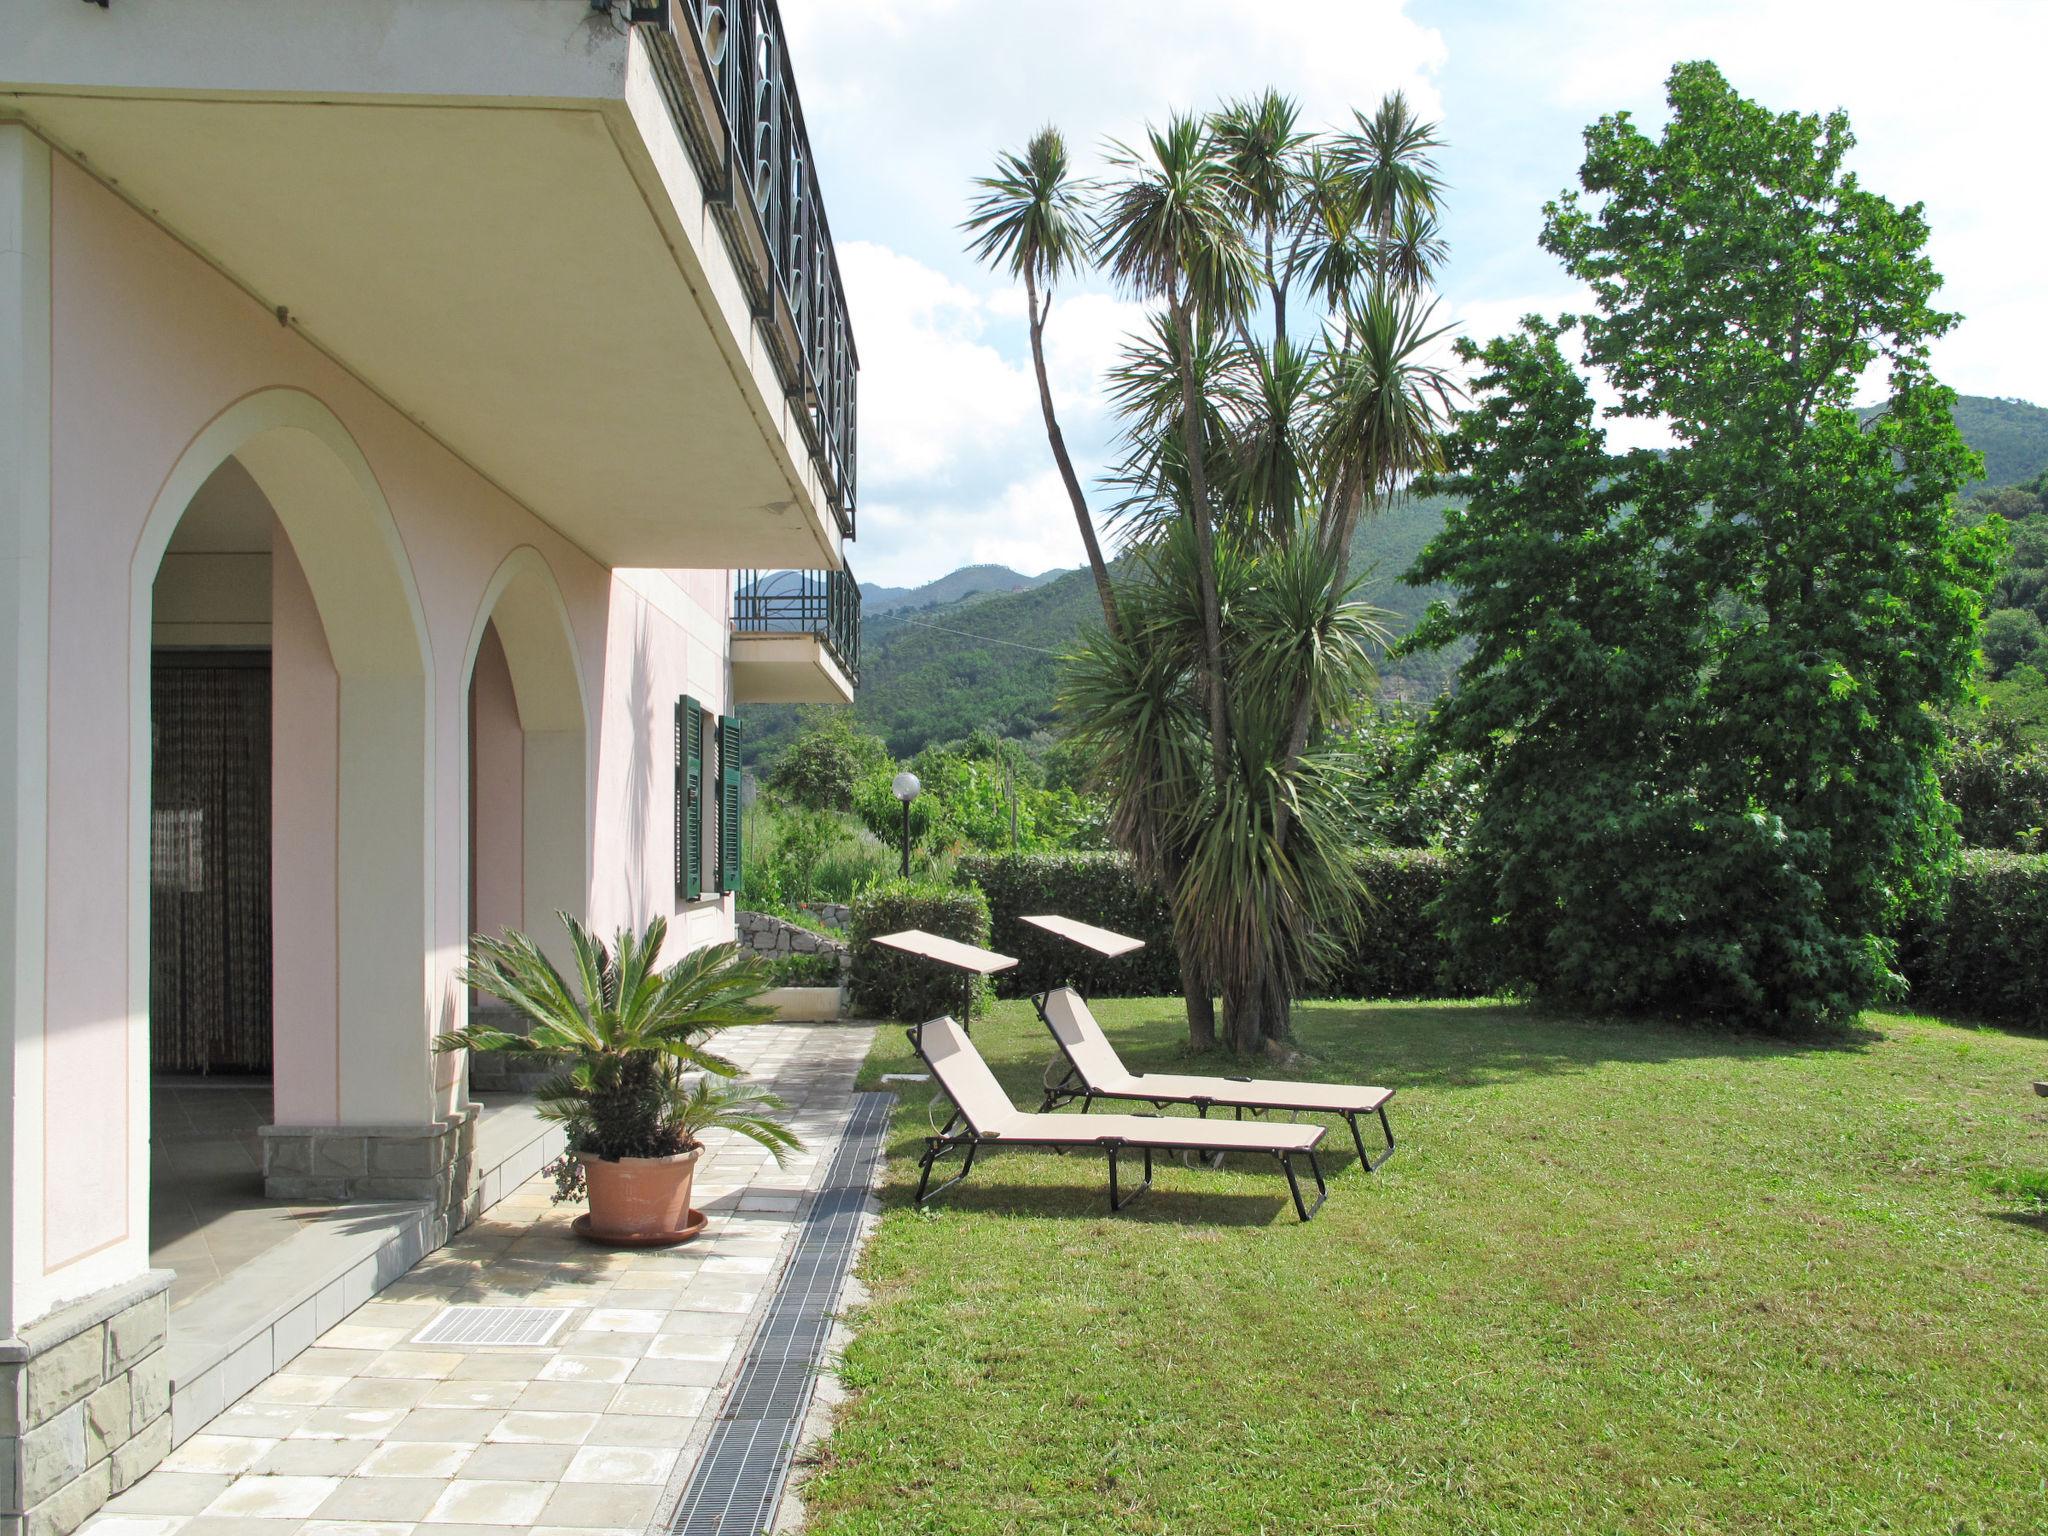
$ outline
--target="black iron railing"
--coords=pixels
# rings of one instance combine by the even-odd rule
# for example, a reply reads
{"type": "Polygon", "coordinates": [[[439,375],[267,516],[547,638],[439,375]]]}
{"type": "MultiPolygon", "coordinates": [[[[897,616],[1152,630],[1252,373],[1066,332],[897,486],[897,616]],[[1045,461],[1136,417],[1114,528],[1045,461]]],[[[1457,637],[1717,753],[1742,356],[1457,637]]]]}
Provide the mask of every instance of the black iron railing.
{"type": "Polygon", "coordinates": [[[850,570],[739,571],[735,605],[735,631],[742,633],[804,633],[818,636],[852,683],[859,682],[861,591],[850,570]]]}
{"type": "Polygon", "coordinates": [[[775,0],[663,0],[632,7],[633,19],[656,28],[656,59],[672,73],[664,86],[716,206],[791,400],[800,404],[805,430],[844,538],[855,536],[857,358],[835,254],[775,0]]]}

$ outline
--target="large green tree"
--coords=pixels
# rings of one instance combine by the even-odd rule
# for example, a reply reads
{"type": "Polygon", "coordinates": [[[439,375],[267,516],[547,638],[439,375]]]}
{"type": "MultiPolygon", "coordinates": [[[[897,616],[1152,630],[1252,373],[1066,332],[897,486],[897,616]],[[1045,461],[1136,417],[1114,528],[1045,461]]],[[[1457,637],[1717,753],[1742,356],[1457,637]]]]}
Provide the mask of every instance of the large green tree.
{"type": "MultiPolygon", "coordinates": [[[[1339,133],[1302,133],[1291,101],[1272,92],[1204,116],[1175,116],[1132,147],[1110,146],[1108,180],[1086,188],[1071,182],[1052,130],[997,164],[967,222],[978,254],[1025,279],[1037,355],[1042,355],[1044,251],[1057,245],[1073,270],[1078,209],[1087,208],[1087,258],[1156,310],[1113,381],[1127,452],[1113,479],[1122,545],[1117,569],[1096,566],[1105,625],[1083,639],[1063,681],[1062,709],[1093,786],[1112,804],[1111,834],[1171,905],[1194,1046],[1216,1042],[1215,995],[1223,997],[1223,1039],[1245,1052],[1288,1034],[1291,1000],[1328,959],[1362,898],[1350,846],[1352,757],[1342,744],[1351,709],[1371,691],[1380,632],[1347,573],[1350,534],[1357,520],[1435,456],[1447,380],[1428,360],[1433,336],[1422,291],[1443,251],[1436,230],[1435,134],[1396,96],[1339,133]]],[[[1049,394],[1041,390],[1049,438],[1095,564],[1094,515],[1071,474],[1049,394]]]]}
{"type": "Polygon", "coordinates": [[[1450,902],[1457,935],[1526,986],[1580,1006],[1694,1011],[1792,1027],[1838,1021],[1896,988],[1890,933],[1907,899],[1938,879],[1954,833],[1937,785],[1941,709],[1963,696],[1999,542],[1996,527],[1961,527],[1954,499],[1976,468],[1928,362],[1929,343],[1947,331],[1920,206],[1896,207],[1843,168],[1853,140],[1844,115],[1775,114],[1740,96],[1711,63],[1689,63],[1668,77],[1669,125],[1653,139],[1620,113],[1588,129],[1581,187],[1548,207],[1542,241],[1593,294],[1581,361],[1619,400],[1606,414],[1666,422],[1669,452],[1613,453],[1586,384],[1560,351],[1561,328],[1538,322],[1469,354],[1483,371],[1451,447],[1452,485],[1469,497],[1410,575],[1454,589],[1414,637],[1420,647],[1471,637],[1475,649],[1435,726],[1438,741],[1479,761],[1486,792],[1450,902]],[[1866,424],[1852,400],[1874,375],[1889,404],[1866,424]]]}

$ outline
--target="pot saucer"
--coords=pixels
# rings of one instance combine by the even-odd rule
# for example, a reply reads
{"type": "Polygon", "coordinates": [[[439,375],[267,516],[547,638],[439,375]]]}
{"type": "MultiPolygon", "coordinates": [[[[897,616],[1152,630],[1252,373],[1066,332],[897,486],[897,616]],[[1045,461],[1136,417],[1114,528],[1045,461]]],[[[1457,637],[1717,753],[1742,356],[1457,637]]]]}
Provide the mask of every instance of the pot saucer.
{"type": "Polygon", "coordinates": [[[590,1216],[587,1212],[575,1218],[571,1227],[572,1232],[581,1239],[599,1246],[630,1248],[654,1248],[674,1246],[691,1240],[700,1235],[708,1223],[708,1217],[700,1210],[691,1208],[684,1228],[676,1232],[639,1237],[603,1237],[594,1235],[590,1229],[590,1216]]]}

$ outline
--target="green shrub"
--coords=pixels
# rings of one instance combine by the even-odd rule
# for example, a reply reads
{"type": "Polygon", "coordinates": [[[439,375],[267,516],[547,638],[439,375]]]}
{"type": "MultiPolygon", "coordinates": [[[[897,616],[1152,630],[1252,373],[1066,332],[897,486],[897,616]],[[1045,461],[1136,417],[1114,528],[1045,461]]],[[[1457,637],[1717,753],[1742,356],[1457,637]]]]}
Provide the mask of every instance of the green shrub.
{"type": "Polygon", "coordinates": [[[1028,996],[1069,982],[1091,996],[1175,995],[1180,991],[1178,962],[1165,903],[1155,892],[1138,884],[1127,858],[1112,853],[970,854],[961,858],[958,871],[986,893],[992,925],[991,947],[1019,959],[1019,966],[995,978],[1004,996],[1028,996]],[[1019,920],[1028,913],[1067,916],[1144,940],[1146,949],[1109,961],[1019,920]]]}
{"type": "MultiPolygon", "coordinates": [[[[1135,881],[1126,860],[1114,854],[1024,854],[963,856],[958,870],[986,893],[992,948],[1019,958],[1020,966],[996,978],[1003,995],[1021,997],[1068,981],[1094,996],[1176,995],[1181,987],[1165,904],[1135,881]],[[1108,962],[1019,920],[1037,912],[1069,916],[1142,939],[1146,949],[1108,962]]],[[[1900,966],[1911,984],[1913,1006],[2032,1027],[2048,1025],[2048,856],[1970,850],[1959,862],[1944,908],[1916,907],[1900,936],[1900,966]]],[[[1370,897],[1347,957],[1311,994],[1349,998],[1480,996],[1499,990],[1494,978],[1460,971],[1442,931],[1435,907],[1456,865],[1447,855],[1422,850],[1376,850],[1364,853],[1370,897]]]]}
{"type": "Polygon", "coordinates": [[[2048,883],[2048,856],[1973,850],[1962,854],[1943,908],[1918,910],[1909,917],[1900,943],[1900,962],[1916,1007],[1952,1012],[2033,1028],[2048,1027],[2048,883]]]}
{"type": "MultiPolygon", "coordinates": [[[[1137,883],[1127,860],[1115,854],[966,855],[958,868],[985,891],[992,916],[992,948],[1019,958],[1020,966],[996,978],[1004,996],[1027,995],[1069,982],[1092,996],[1177,995],[1181,984],[1168,913],[1161,897],[1137,883]],[[1043,913],[1068,916],[1146,941],[1146,949],[1108,961],[1021,921],[1022,915],[1043,913]]],[[[1369,896],[1347,958],[1308,995],[1352,998],[1476,996],[1487,990],[1480,979],[1459,975],[1431,907],[1445,886],[1452,863],[1442,853],[1389,848],[1364,852],[1369,896]]]]}
{"type": "Polygon", "coordinates": [[[1441,852],[1391,847],[1362,853],[1368,898],[1358,918],[1358,929],[1342,963],[1314,990],[1315,995],[1353,999],[1482,996],[1499,990],[1487,978],[1466,974],[1457,962],[1439,921],[1437,903],[1447,889],[1455,861],[1441,852]]]}
{"type": "Polygon", "coordinates": [[[1957,736],[1941,769],[1942,794],[1959,814],[1961,839],[1966,847],[2029,853],[2048,851],[2048,746],[2027,743],[2014,729],[1976,730],[1957,736]]]}
{"type": "Polygon", "coordinates": [[[802,902],[845,902],[864,885],[889,876],[897,867],[897,856],[850,816],[764,800],[751,814],[743,847],[742,903],[747,909],[791,917],[802,902]]]}
{"type": "Polygon", "coordinates": [[[870,886],[853,897],[848,937],[851,948],[851,985],[855,1009],[864,1016],[891,1018],[914,1024],[945,1014],[958,1018],[971,993],[970,1014],[984,1012],[993,991],[985,980],[976,980],[971,989],[960,973],[872,942],[878,936],[913,928],[986,948],[990,940],[990,908],[979,887],[894,879],[870,886]]]}
{"type": "Polygon", "coordinates": [[[814,810],[842,812],[852,811],[854,787],[867,775],[889,763],[886,748],[880,738],[855,730],[849,710],[818,707],[802,711],[800,733],[781,753],[766,780],[766,788],[784,802],[814,810]]]}

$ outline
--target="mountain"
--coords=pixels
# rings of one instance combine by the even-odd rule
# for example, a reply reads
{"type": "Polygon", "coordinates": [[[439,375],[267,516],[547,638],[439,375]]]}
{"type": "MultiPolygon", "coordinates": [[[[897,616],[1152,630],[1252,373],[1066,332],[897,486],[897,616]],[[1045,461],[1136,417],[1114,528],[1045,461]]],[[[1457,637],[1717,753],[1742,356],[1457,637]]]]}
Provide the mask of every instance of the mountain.
{"type": "Polygon", "coordinates": [[[2030,482],[2048,470],[2048,409],[2017,399],[1967,396],[1959,396],[1952,414],[1965,440],[1985,458],[1985,488],[2030,482]]]}
{"type": "MultiPolygon", "coordinates": [[[[1990,489],[2029,482],[2048,471],[2048,408],[2013,398],[1958,395],[1952,414],[1966,442],[1984,457],[1985,476],[1973,489],[1990,489]]],[[[1875,416],[1883,407],[1875,405],[1860,410],[1865,421],[1875,416]]]]}
{"type": "MultiPolygon", "coordinates": [[[[982,727],[1019,737],[1052,727],[1059,656],[1100,613],[1092,579],[1086,569],[1049,573],[1024,590],[990,593],[979,578],[959,582],[964,595],[931,605],[895,603],[876,610],[864,588],[861,679],[854,710],[861,727],[883,737],[895,755],[907,758],[929,742],[956,739],[982,727]]],[[[1354,567],[1367,572],[1360,595],[1389,611],[1389,630],[1405,634],[1435,594],[1403,586],[1398,578],[1441,524],[1443,500],[1406,500],[1362,524],[1353,542],[1354,567]]],[[[798,712],[789,706],[750,706],[742,711],[749,763],[769,763],[795,732],[798,712]]],[[[1387,664],[1382,680],[1390,697],[1427,699],[1441,691],[1455,670],[1456,658],[1429,656],[1387,664]]],[[[999,567],[973,567],[916,590],[922,593],[999,567]]]]}
{"type": "MultiPolygon", "coordinates": [[[[1085,569],[1027,577],[999,566],[975,566],[915,589],[864,589],[862,676],[855,707],[861,727],[883,736],[896,756],[909,756],[930,742],[954,739],[984,726],[1013,737],[1052,727],[1059,656],[1085,625],[1100,621],[1093,584],[1085,569]]],[[[1445,498],[1406,498],[1361,523],[1353,542],[1353,568],[1363,573],[1362,598],[1389,611],[1388,627],[1396,636],[1407,633],[1439,592],[1406,587],[1399,578],[1441,526],[1445,498]]],[[[2017,400],[1960,396],[1954,414],[1965,438],[1987,461],[1983,489],[2027,481],[2048,470],[2048,409],[2017,400]]],[[[1450,685],[1460,656],[1439,654],[1389,661],[1381,674],[1388,698],[1426,702],[1450,685]]],[[[787,706],[754,706],[745,710],[749,761],[770,762],[795,729],[796,712],[787,706]]]]}
{"type": "Polygon", "coordinates": [[[902,609],[924,608],[966,601],[976,597],[1030,590],[1054,580],[1067,572],[1056,569],[1031,577],[1004,566],[983,564],[965,567],[916,588],[899,588],[866,583],[862,588],[863,616],[882,614],[902,609]]]}

